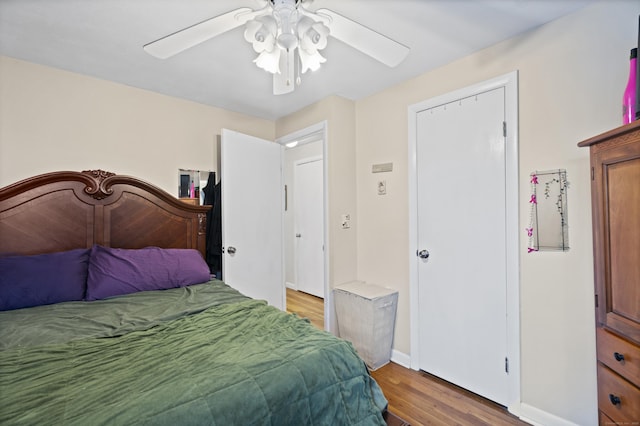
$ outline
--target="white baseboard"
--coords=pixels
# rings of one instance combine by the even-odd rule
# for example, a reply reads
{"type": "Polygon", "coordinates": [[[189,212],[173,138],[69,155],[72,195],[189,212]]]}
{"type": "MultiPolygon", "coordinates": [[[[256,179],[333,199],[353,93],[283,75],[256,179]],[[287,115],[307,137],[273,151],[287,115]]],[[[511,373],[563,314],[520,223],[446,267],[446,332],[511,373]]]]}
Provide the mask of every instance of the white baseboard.
{"type": "Polygon", "coordinates": [[[290,289],[298,291],[297,290],[297,286],[293,283],[289,282],[285,282],[285,286],[290,289]]]}
{"type": "Polygon", "coordinates": [[[579,425],[530,405],[525,403],[520,403],[520,419],[523,421],[535,426],[579,426],[579,425]]]}
{"type": "Polygon", "coordinates": [[[406,368],[410,368],[410,356],[394,349],[392,351],[391,357],[391,361],[402,366],[406,368]]]}

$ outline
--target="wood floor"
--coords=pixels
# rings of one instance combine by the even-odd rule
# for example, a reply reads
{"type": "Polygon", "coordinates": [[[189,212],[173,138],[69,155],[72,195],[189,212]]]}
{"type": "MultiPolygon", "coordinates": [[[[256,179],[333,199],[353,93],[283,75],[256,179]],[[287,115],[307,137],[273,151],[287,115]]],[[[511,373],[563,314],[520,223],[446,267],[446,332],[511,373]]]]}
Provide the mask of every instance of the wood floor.
{"type": "Polygon", "coordinates": [[[304,318],[308,318],[312,324],[321,329],[324,329],[324,303],[323,299],[306,293],[300,292],[286,288],[287,300],[287,311],[291,313],[295,313],[304,318]]]}
{"type": "MultiPolygon", "coordinates": [[[[382,389],[389,403],[389,410],[414,426],[425,425],[458,425],[462,426],[483,425],[497,426],[516,425],[528,425],[506,411],[505,408],[429,374],[408,369],[394,363],[390,363],[371,373],[382,389]]],[[[300,316],[308,318],[317,327],[323,330],[323,299],[287,288],[287,311],[294,312],[300,316]]]]}

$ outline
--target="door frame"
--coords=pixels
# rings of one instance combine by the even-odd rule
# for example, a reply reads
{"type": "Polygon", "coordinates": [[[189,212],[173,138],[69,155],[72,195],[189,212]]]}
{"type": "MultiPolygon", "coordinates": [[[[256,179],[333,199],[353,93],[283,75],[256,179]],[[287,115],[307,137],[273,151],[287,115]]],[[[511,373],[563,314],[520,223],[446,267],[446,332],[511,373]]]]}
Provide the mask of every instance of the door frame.
{"type": "Polygon", "coordinates": [[[506,131],[505,146],[506,236],[506,266],[507,298],[506,302],[507,314],[507,356],[509,360],[508,389],[508,410],[516,415],[519,413],[520,399],[520,291],[518,189],[519,182],[518,166],[518,72],[515,71],[408,106],[409,197],[409,264],[410,316],[410,367],[415,370],[419,369],[419,351],[420,345],[418,261],[417,252],[418,248],[417,233],[418,225],[417,202],[418,198],[417,177],[417,115],[421,111],[502,87],[505,89],[505,109],[506,131]]]}
{"type": "Polygon", "coordinates": [[[315,124],[276,139],[276,142],[282,145],[297,141],[301,144],[315,140],[321,139],[323,146],[322,150],[323,164],[323,226],[324,262],[324,277],[323,281],[324,285],[324,329],[330,332],[334,332],[335,326],[332,320],[333,316],[329,313],[333,312],[333,295],[329,287],[330,255],[330,251],[328,213],[328,145],[327,141],[328,129],[327,120],[315,124]]]}

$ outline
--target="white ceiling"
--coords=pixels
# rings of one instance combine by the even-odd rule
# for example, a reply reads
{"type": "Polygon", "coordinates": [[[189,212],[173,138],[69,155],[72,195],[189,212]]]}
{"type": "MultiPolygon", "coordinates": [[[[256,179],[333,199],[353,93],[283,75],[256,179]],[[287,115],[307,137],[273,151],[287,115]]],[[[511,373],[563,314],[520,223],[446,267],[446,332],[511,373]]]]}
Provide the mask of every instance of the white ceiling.
{"type": "Polygon", "coordinates": [[[256,8],[261,3],[256,0],[0,0],[0,54],[124,84],[272,120],[289,114],[330,95],[357,100],[520,33],[525,32],[595,1],[589,0],[314,0],[309,9],[328,8],[379,32],[409,47],[411,51],[403,63],[392,69],[333,38],[323,53],[328,60],[317,72],[303,74],[301,84],[292,94],[273,96],[271,76],[251,63],[256,55],[243,37],[243,29],[237,28],[168,59],[155,59],[142,49],[143,45],[178,30],[242,6],[256,8]]]}

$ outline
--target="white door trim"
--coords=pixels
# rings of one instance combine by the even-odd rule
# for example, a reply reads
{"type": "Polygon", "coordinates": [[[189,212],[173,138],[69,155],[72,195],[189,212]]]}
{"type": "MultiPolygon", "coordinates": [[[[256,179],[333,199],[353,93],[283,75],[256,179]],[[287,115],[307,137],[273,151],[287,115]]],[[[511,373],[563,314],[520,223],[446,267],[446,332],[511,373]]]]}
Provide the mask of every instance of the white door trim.
{"type": "Polygon", "coordinates": [[[415,370],[419,370],[419,309],[418,260],[416,253],[418,249],[417,232],[417,169],[416,158],[417,136],[417,116],[420,111],[502,87],[505,88],[506,142],[506,225],[507,325],[507,354],[509,361],[509,374],[508,379],[509,387],[507,408],[514,414],[518,415],[520,403],[520,302],[519,291],[520,285],[518,204],[518,71],[513,72],[473,85],[415,104],[408,107],[409,199],[409,239],[410,319],[410,367],[415,370]]]}
{"type": "Polygon", "coordinates": [[[324,250],[324,329],[332,333],[337,334],[337,327],[333,320],[334,315],[330,313],[334,313],[333,295],[329,286],[330,256],[329,223],[328,222],[329,216],[328,187],[328,124],[326,120],[310,126],[276,139],[276,142],[283,145],[296,140],[306,140],[310,137],[321,136],[323,143],[323,182],[324,192],[323,196],[324,212],[324,236],[323,238],[324,250]]]}

